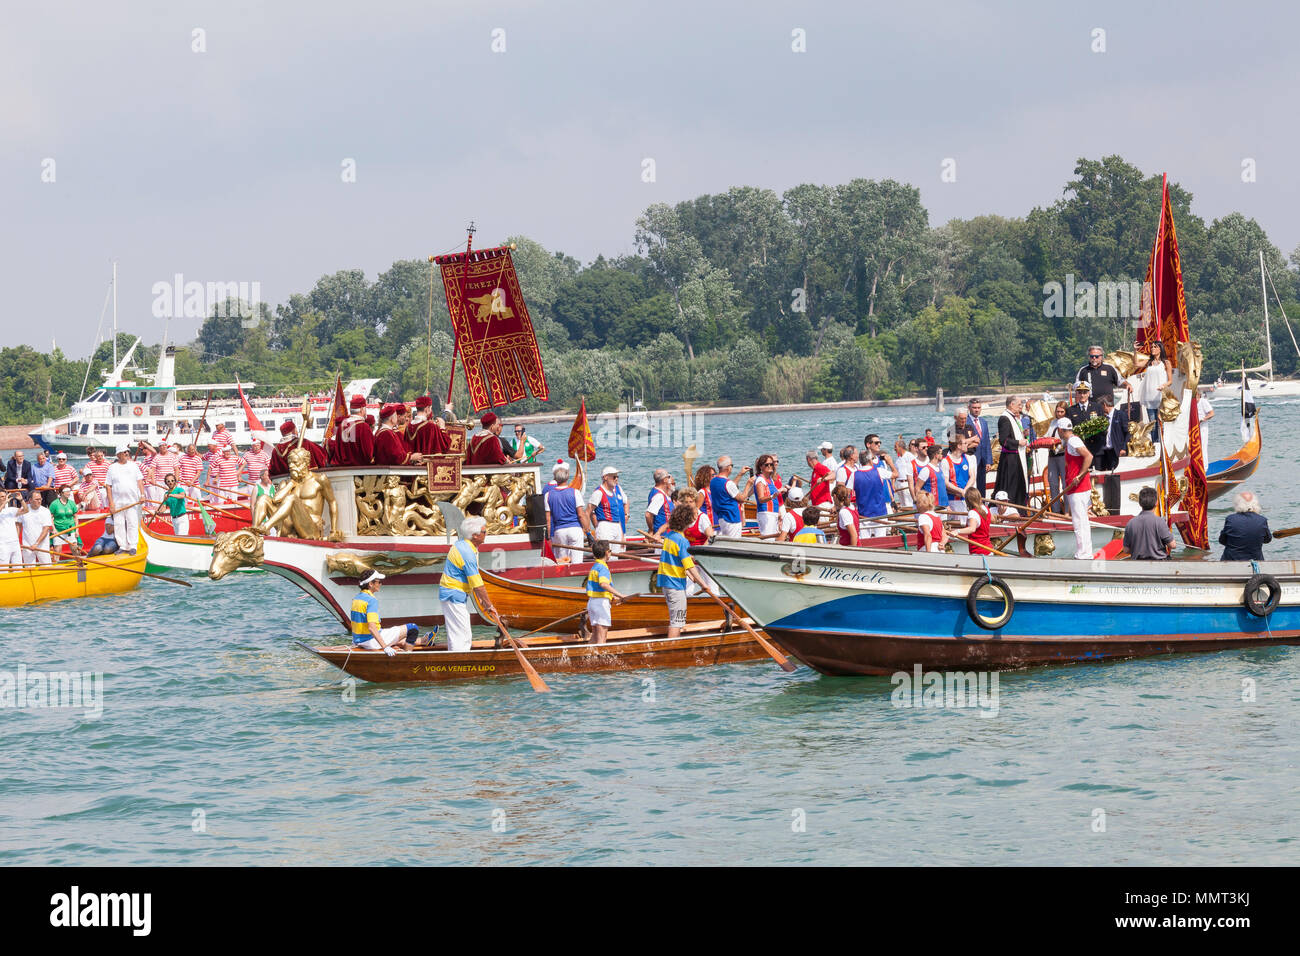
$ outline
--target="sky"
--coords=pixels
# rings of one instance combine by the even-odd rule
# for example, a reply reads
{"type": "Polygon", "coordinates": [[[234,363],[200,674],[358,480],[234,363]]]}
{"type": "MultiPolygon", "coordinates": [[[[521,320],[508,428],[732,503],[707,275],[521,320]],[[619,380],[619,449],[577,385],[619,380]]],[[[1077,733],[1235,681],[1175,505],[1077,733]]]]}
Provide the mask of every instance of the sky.
{"type": "MultiPolygon", "coordinates": [[[[892,178],[918,186],[932,225],[981,214],[1020,216],[1058,200],[1078,158],[1119,154],[1148,174],[1164,171],[1194,194],[1193,210],[1208,222],[1236,210],[1259,221],[1285,256],[1300,243],[1300,190],[1292,162],[1300,150],[1294,46],[1300,10],[1283,5],[1016,2],[653,2],[309,2],[79,2],[9,5],[0,37],[0,274],[10,303],[3,342],[84,357],[94,345],[115,258],[118,266],[118,328],[159,342],[166,320],[154,315],[156,282],[255,282],[272,306],[339,269],[361,268],[371,279],[397,261],[461,248],[467,222],[476,221],[480,246],[520,233],[581,260],[634,253],[635,219],[646,207],[748,184],[781,192],[797,184],[892,178]]],[[[171,319],[169,340],[192,340],[201,319],[171,319]]]]}

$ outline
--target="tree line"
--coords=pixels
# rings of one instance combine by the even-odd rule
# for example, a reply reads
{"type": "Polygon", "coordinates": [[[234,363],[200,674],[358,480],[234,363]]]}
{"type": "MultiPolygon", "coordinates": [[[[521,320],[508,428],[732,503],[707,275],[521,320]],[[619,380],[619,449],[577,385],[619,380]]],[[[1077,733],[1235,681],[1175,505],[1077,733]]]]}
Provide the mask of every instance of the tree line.
{"type": "MultiPolygon", "coordinates": [[[[636,254],[586,264],[524,236],[508,237],[541,347],[551,393],[549,404],[529,398],[505,409],[516,413],[575,406],[584,394],[592,411],[610,410],[630,391],[654,408],[675,403],[785,403],[890,398],[908,394],[1006,388],[1012,382],[1062,386],[1080,366],[1090,342],[1110,349],[1132,345],[1137,301],[1120,310],[1103,290],[1142,282],[1160,208],[1161,179],[1111,156],[1079,160],[1058,201],[1017,218],[988,215],[932,226],[917,188],[890,180],[797,186],[782,193],[750,186],[649,208],[635,221],[636,254]]],[[[253,322],[216,308],[176,363],[179,383],[241,379],[259,382],[258,393],[326,387],[337,371],[347,378],[378,377],[381,397],[446,394],[453,338],[439,279],[434,278],[431,336],[429,332],[430,264],[418,258],[398,261],[371,282],[360,269],[335,272],[281,305],[251,304],[253,322]]],[[[1300,247],[1287,259],[1254,220],[1234,212],[1208,223],[1192,211],[1192,194],[1170,182],[1193,336],[1202,343],[1206,377],[1265,359],[1258,257],[1261,249],[1287,314],[1300,314],[1300,247]]],[[[18,346],[0,351],[0,423],[28,423],[63,414],[80,393],[88,362],[18,346]]],[[[1290,337],[1275,325],[1272,352],[1278,375],[1296,371],[1298,359],[1290,337]]],[[[112,343],[102,343],[90,361],[92,388],[111,357],[112,343]]],[[[141,368],[152,369],[157,345],[140,353],[141,368]]],[[[468,403],[460,373],[454,391],[460,410],[468,403]]]]}

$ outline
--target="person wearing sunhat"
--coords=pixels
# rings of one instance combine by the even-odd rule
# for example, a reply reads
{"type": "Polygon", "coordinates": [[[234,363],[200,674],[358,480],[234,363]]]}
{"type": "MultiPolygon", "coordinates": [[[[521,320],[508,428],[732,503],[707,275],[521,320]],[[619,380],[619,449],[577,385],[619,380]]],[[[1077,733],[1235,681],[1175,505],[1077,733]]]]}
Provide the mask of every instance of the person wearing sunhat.
{"type": "Polygon", "coordinates": [[[503,428],[503,423],[494,412],[488,411],[480,418],[480,430],[471,437],[468,448],[469,456],[468,465],[507,465],[511,463],[504,451],[499,437],[503,428]]]}
{"type": "Polygon", "coordinates": [[[414,639],[418,631],[415,624],[401,624],[384,628],[379,627],[381,622],[378,595],[381,583],[387,577],[378,571],[373,571],[359,581],[359,592],[352,600],[350,610],[351,636],[354,650],[382,650],[387,656],[394,656],[397,649],[407,649],[407,639],[414,639]]]}
{"type": "Polygon", "coordinates": [[[622,543],[625,539],[628,509],[626,499],[618,482],[619,470],[613,466],[606,466],[602,471],[602,482],[589,498],[588,517],[595,527],[595,539],[613,542],[610,549],[614,554],[624,551],[622,543]]]}
{"type": "Polygon", "coordinates": [[[374,446],[374,436],[371,426],[367,423],[365,414],[366,400],[363,395],[355,394],[350,398],[350,414],[340,423],[336,433],[330,439],[327,446],[329,464],[357,467],[369,465],[373,462],[374,446]]]}
{"type": "Polygon", "coordinates": [[[116,447],[116,460],[109,465],[106,477],[107,505],[110,512],[118,512],[114,524],[114,534],[119,551],[134,555],[137,551],[140,520],[140,502],[145,499],[145,477],[138,464],[131,459],[128,445],[122,444],[116,447]]]}
{"type": "Polygon", "coordinates": [[[1076,539],[1075,559],[1091,560],[1094,553],[1092,545],[1091,527],[1088,516],[1092,488],[1090,474],[1093,456],[1082,439],[1073,434],[1074,423],[1066,416],[1055,421],[1055,433],[1064,446],[1066,472],[1065,477],[1066,500],[1076,539]]]}

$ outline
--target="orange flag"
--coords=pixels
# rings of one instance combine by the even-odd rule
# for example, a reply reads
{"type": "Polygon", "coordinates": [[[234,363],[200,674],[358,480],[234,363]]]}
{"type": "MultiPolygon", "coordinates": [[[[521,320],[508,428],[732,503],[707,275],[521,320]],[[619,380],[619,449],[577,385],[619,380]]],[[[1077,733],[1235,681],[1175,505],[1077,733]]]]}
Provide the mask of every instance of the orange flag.
{"type": "MultiPolygon", "coordinates": [[[[331,407],[331,413],[326,428],[324,440],[328,441],[338,426],[347,416],[347,402],[342,389],[341,374],[336,377],[336,388],[334,397],[331,407]]],[[[306,429],[306,422],[304,422],[304,434],[306,429]]]]}
{"type": "Polygon", "coordinates": [[[589,462],[595,459],[596,451],[588,420],[584,396],[582,400],[580,410],[575,420],[568,439],[568,454],[581,462],[589,462]]]}

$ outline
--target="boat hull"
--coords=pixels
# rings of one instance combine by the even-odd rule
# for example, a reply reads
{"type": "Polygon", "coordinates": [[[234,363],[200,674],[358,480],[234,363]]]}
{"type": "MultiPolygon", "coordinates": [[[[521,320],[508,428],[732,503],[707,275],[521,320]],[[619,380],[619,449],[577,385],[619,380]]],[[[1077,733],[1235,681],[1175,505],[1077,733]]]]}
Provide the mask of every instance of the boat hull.
{"type": "Polygon", "coordinates": [[[0,607],[15,607],[60,600],[122,593],[136,588],[142,580],[140,573],[146,569],[147,548],[142,546],[135,555],[107,555],[95,558],[96,564],[86,563],[80,570],[73,562],[36,566],[29,570],[0,573],[0,607]]]}
{"type": "MultiPolygon", "coordinates": [[[[694,632],[688,630],[675,640],[656,635],[642,639],[614,640],[603,645],[568,643],[549,637],[525,642],[524,655],[540,674],[586,673],[657,668],[695,667],[770,659],[743,629],[721,630],[713,629],[694,632]]],[[[496,648],[485,640],[466,653],[437,650],[400,652],[391,657],[376,651],[355,651],[347,647],[302,647],[354,677],[374,683],[437,682],[477,679],[515,678],[524,674],[516,654],[510,648],[496,648]]]]}
{"type": "MultiPolygon", "coordinates": [[[[1276,577],[1282,590],[1279,604],[1268,618],[1254,616],[1244,607],[1245,586],[1256,572],[1250,562],[1116,562],[988,558],[958,555],[885,553],[831,546],[806,546],[799,555],[788,546],[731,541],[692,550],[698,561],[779,644],[808,666],[828,674],[889,674],[918,667],[940,669],[986,670],[1280,644],[1300,644],[1300,568],[1293,562],[1264,562],[1258,570],[1276,577]],[[982,628],[969,611],[967,597],[973,584],[991,575],[1004,582],[1015,599],[1010,619],[994,630],[982,628]]],[[[989,601],[977,607],[988,618],[1002,608],[989,601]]]]}

